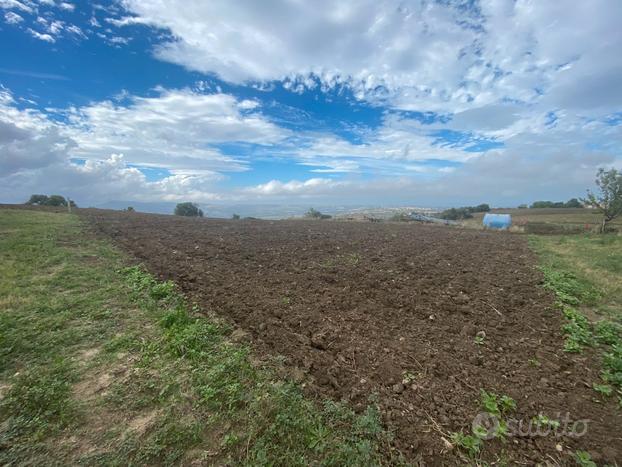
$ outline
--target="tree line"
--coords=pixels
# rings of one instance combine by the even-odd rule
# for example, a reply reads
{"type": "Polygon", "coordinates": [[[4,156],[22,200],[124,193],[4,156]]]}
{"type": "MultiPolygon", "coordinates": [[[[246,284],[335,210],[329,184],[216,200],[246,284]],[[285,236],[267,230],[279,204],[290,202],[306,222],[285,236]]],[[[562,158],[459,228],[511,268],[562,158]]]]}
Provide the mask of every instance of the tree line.
{"type": "MultiPolygon", "coordinates": [[[[541,201],[536,201],[532,203],[529,207],[530,209],[553,208],[581,208],[585,206],[578,198],[572,198],[565,202],[541,201]]],[[[518,208],[527,208],[527,205],[522,205],[518,208]]]]}

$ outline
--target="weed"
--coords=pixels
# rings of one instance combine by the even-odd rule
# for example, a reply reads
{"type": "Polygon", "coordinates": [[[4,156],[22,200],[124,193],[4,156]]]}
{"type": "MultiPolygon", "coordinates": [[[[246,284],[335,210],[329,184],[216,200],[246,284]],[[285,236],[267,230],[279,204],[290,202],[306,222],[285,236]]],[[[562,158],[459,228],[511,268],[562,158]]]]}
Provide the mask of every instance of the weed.
{"type": "Polygon", "coordinates": [[[479,345],[483,345],[485,342],[485,337],[481,335],[477,335],[479,336],[475,336],[474,340],[475,344],[479,345]]]}
{"type": "Polygon", "coordinates": [[[565,304],[561,304],[560,306],[567,321],[562,327],[563,332],[566,334],[566,338],[564,346],[564,351],[571,353],[579,353],[583,351],[584,346],[590,346],[594,344],[594,340],[589,321],[588,322],[587,318],[574,308],[565,304]]]}
{"type": "Polygon", "coordinates": [[[461,432],[453,432],[450,436],[451,442],[455,445],[462,449],[467,453],[469,457],[474,458],[478,455],[481,449],[483,442],[481,438],[477,436],[465,435],[461,432]]]}
{"type": "Polygon", "coordinates": [[[598,342],[604,344],[612,345],[620,342],[622,334],[622,328],[619,324],[604,320],[600,320],[595,325],[595,336],[598,342]]]}
{"type": "Polygon", "coordinates": [[[597,467],[597,465],[592,459],[590,454],[586,451],[577,450],[574,455],[574,458],[577,464],[582,467],[597,467]]]}
{"type": "Polygon", "coordinates": [[[616,386],[622,389],[622,343],[611,345],[611,350],[603,355],[603,365],[604,369],[601,375],[603,380],[616,386]]]}
{"type": "Polygon", "coordinates": [[[488,392],[481,388],[480,393],[480,399],[483,409],[487,412],[498,417],[516,409],[516,402],[510,397],[506,395],[500,396],[496,394],[488,392]]]}
{"type": "Polygon", "coordinates": [[[413,373],[408,371],[404,371],[402,374],[402,384],[406,385],[410,384],[416,380],[416,375],[413,373]]]}
{"type": "Polygon", "coordinates": [[[541,366],[541,362],[537,359],[536,358],[532,358],[528,360],[528,363],[532,366],[537,368],[541,366]]]}
{"type": "Polygon", "coordinates": [[[541,268],[545,278],[545,288],[553,291],[560,302],[570,305],[577,305],[582,302],[595,302],[600,296],[600,292],[592,286],[578,279],[576,275],[568,271],[553,269],[543,265],[541,268]]]}
{"type": "Polygon", "coordinates": [[[554,420],[545,415],[540,413],[537,417],[534,417],[534,421],[538,427],[547,427],[551,428],[555,430],[555,429],[559,428],[560,424],[559,420],[554,420]]]}
{"type": "Polygon", "coordinates": [[[609,396],[613,394],[613,390],[612,386],[605,384],[598,384],[594,383],[593,385],[593,389],[597,392],[605,396],[609,396]]]}

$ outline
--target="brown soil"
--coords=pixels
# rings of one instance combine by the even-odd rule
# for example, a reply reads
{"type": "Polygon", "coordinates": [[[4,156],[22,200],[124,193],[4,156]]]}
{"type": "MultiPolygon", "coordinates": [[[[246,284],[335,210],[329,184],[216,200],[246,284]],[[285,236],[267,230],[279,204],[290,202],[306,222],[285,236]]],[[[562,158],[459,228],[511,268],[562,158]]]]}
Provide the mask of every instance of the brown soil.
{"type": "Polygon", "coordinates": [[[518,404],[515,417],[527,422],[540,412],[552,418],[568,413],[572,420],[589,419],[587,434],[582,437],[512,437],[505,443],[488,441],[482,457],[492,462],[500,457],[529,464],[539,460],[570,464],[572,450],[587,449],[598,462],[622,461],[622,417],[613,399],[599,402],[590,384],[598,379],[599,363],[593,356],[562,353],[561,317],[550,294],[539,287],[542,279],[524,237],[515,234],[462,230],[435,226],[309,221],[238,221],[184,218],[97,210],[79,210],[99,232],[109,236],[161,278],[175,280],[189,297],[243,329],[259,353],[285,356],[288,365],[304,372],[307,391],[315,396],[347,401],[358,409],[367,405],[369,396],[377,393],[386,426],[395,431],[395,445],[408,459],[432,465],[454,464],[460,454],[442,439],[451,431],[470,432],[471,422],[479,411],[479,389],[510,395],[518,404]],[[478,345],[473,341],[478,331],[485,331],[484,345],[478,345]]]}

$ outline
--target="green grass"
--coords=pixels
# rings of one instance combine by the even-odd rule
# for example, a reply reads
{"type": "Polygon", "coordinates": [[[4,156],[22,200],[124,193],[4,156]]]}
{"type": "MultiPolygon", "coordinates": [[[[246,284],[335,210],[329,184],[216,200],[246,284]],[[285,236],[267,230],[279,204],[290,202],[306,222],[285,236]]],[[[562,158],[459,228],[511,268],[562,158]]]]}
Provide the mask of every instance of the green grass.
{"type": "Polygon", "coordinates": [[[598,394],[605,397],[612,396],[614,386],[622,405],[622,235],[573,235],[571,236],[530,236],[530,245],[538,253],[545,280],[544,286],[554,292],[557,298],[557,304],[566,318],[562,330],[565,335],[564,351],[580,354],[586,347],[594,347],[602,354],[601,383],[594,383],[593,387],[598,394]]]}
{"type": "MultiPolygon", "coordinates": [[[[449,438],[452,444],[457,447],[468,456],[469,459],[476,460],[484,447],[487,440],[498,439],[505,443],[508,432],[508,424],[504,417],[515,411],[517,407],[515,400],[506,395],[501,395],[481,389],[480,392],[480,405],[483,410],[496,420],[497,424],[494,432],[489,431],[494,427],[485,427],[481,425],[472,425],[472,435],[466,435],[462,432],[455,432],[449,433],[449,438]]],[[[475,465],[481,465],[477,461],[475,465]]]]}
{"type": "Polygon", "coordinates": [[[107,242],[89,237],[75,215],[9,210],[0,213],[0,464],[31,464],[64,465],[71,463],[103,465],[196,463],[251,465],[367,465],[394,464],[402,461],[390,448],[390,435],[383,428],[374,402],[360,415],[341,403],[309,401],[297,386],[278,377],[272,367],[253,364],[250,347],[230,341],[231,328],[216,318],[203,316],[198,308],[186,302],[174,283],[158,281],[139,266],[128,266],[124,257],[107,242]]]}

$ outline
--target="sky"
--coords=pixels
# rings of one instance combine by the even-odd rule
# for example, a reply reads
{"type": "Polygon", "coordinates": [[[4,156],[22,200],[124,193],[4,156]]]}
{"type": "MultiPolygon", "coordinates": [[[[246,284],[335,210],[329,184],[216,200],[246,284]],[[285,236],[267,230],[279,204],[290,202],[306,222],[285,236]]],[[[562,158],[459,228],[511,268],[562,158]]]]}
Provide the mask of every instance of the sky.
{"type": "Polygon", "coordinates": [[[584,195],[593,185],[598,168],[622,168],[622,3],[618,0],[555,1],[525,0],[308,1],[296,0],[122,0],[118,1],[0,0],[0,202],[23,202],[33,193],[69,195],[82,207],[112,203],[172,203],[190,201],[205,205],[397,206],[459,206],[486,202],[496,206],[513,206],[538,200],[563,200],[584,195]]]}

